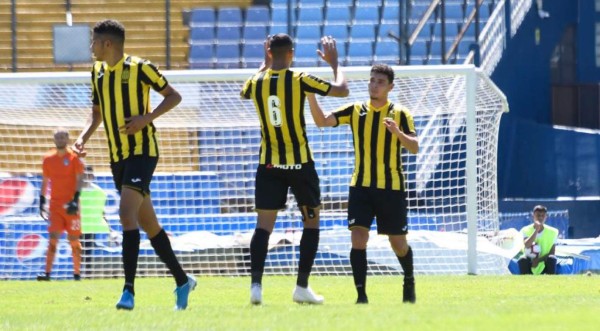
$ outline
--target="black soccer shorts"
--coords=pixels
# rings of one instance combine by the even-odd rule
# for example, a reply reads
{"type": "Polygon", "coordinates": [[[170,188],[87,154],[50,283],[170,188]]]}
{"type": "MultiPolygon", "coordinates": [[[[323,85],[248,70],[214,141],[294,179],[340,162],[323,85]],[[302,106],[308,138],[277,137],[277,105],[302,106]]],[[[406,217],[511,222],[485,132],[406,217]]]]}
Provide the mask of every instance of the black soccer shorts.
{"type": "Polygon", "coordinates": [[[255,203],[255,208],[265,210],[280,210],[285,208],[287,199],[288,189],[291,188],[299,207],[304,206],[312,208],[319,207],[321,203],[320,196],[319,178],[313,162],[291,165],[284,165],[262,164],[258,166],[256,176],[255,203]]]}
{"type": "Polygon", "coordinates": [[[374,218],[376,218],[377,230],[378,234],[391,235],[406,235],[408,232],[406,191],[390,190],[366,187],[350,187],[348,207],[348,229],[358,226],[370,229],[374,218]]]}
{"type": "Polygon", "coordinates": [[[152,157],[141,155],[134,155],[115,163],[111,163],[111,169],[115,186],[118,192],[120,193],[123,186],[131,188],[139,192],[144,196],[150,194],[150,183],[154,172],[158,162],[158,157],[152,157]]]}

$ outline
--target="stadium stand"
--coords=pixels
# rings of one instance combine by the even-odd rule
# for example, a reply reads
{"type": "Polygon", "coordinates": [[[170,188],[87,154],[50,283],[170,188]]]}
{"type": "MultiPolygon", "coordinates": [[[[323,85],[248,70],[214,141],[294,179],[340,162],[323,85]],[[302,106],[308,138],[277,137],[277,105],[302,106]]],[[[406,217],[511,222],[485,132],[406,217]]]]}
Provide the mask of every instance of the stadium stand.
{"type": "Polygon", "coordinates": [[[338,43],[345,43],[348,41],[349,35],[348,26],[345,24],[325,24],[323,27],[323,35],[325,36],[329,36],[329,35],[334,37],[338,43]]]}
{"type": "Polygon", "coordinates": [[[222,69],[231,68],[238,68],[241,66],[240,49],[240,45],[239,41],[236,43],[219,43],[215,45],[215,59],[216,57],[215,66],[217,68],[224,68],[222,69]]]}
{"type": "MultiPolygon", "coordinates": [[[[96,22],[108,17],[117,19],[126,26],[128,32],[127,52],[149,59],[163,69],[168,65],[172,69],[189,67],[188,56],[190,50],[189,37],[190,33],[189,26],[184,25],[184,13],[195,7],[230,6],[245,8],[251,5],[251,0],[224,0],[216,3],[212,0],[170,0],[169,29],[167,30],[167,15],[165,11],[165,0],[132,0],[127,2],[119,0],[75,0],[71,2],[72,24],[87,24],[91,26],[96,22]],[[167,52],[167,36],[165,31],[169,31],[169,52],[167,52]]],[[[36,0],[20,0],[15,2],[16,24],[15,36],[16,46],[15,71],[46,71],[89,70],[90,63],[75,64],[71,66],[54,64],[52,27],[56,24],[64,25],[66,21],[66,6],[63,0],[42,1],[36,0]]],[[[11,1],[1,1],[0,6],[0,71],[12,71],[11,1]]]]}
{"type": "Polygon", "coordinates": [[[216,32],[216,42],[222,44],[240,44],[241,40],[241,33],[240,26],[232,25],[217,25],[216,32]]]}
{"type": "Polygon", "coordinates": [[[325,10],[325,24],[341,24],[348,25],[351,21],[351,6],[346,7],[327,7],[325,10]]]}
{"type": "Polygon", "coordinates": [[[350,66],[356,66],[369,65],[372,63],[373,55],[373,42],[367,41],[349,42],[345,65],[350,66]]]}
{"type": "Polygon", "coordinates": [[[295,46],[294,59],[294,66],[305,67],[318,66],[318,56],[316,52],[317,46],[316,42],[307,42],[305,43],[301,42],[297,42],[295,46]]]}
{"type": "Polygon", "coordinates": [[[296,41],[305,42],[315,42],[320,39],[322,35],[321,30],[321,25],[308,25],[300,24],[296,29],[296,41]]]}
{"type": "MultiPolygon", "coordinates": [[[[186,67],[192,62],[198,67],[198,62],[190,59],[192,43],[215,43],[223,38],[228,43],[243,43],[249,41],[262,40],[267,33],[284,32],[289,33],[297,40],[303,42],[310,38],[318,38],[315,33],[309,33],[303,28],[294,31],[296,27],[307,24],[319,26],[307,29],[332,35],[342,42],[369,39],[375,44],[380,41],[390,41],[387,31],[396,29],[400,15],[399,0],[314,0],[292,1],[292,8],[287,8],[288,0],[272,0],[270,6],[254,5],[248,0],[209,1],[175,0],[170,1],[169,51],[164,31],[167,23],[163,0],[133,1],[106,0],[101,7],[93,0],[71,1],[73,23],[93,23],[106,17],[113,17],[123,22],[130,31],[144,31],[144,33],[128,34],[128,52],[148,58],[163,68],[168,63],[171,69],[186,67]],[[216,30],[217,26],[238,27],[234,29],[216,30]],[[288,14],[291,14],[291,30],[288,30],[288,14]],[[268,29],[246,28],[246,26],[269,27],[268,29]],[[365,28],[363,24],[371,24],[373,28],[365,28]],[[210,32],[209,27],[214,27],[214,34],[210,32]],[[140,7],[145,8],[143,12],[138,11],[140,7]],[[346,30],[338,25],[346,25],[346,30]]],[[[64,23],[66,7],[63,1],[41,2],[33,0],[24,0],[16,2],[17,24],[17,47],[16,51],[17,67],[29,70],[87,70],[90,64],[77,64],[70,66],[53,64],[52,40],[52,25],[64,23]]],[[[475,0],[451,0],[445,2],[446,41],[451,43],[465,20],[475,9],[475,0]]],[[[419,43],[438,41],[441,36],[441,11],[439,6],[427,21],[427,25],[418,36],[419,43]]],[[[411,31],[429,7],[431,0],[413,0],[407,13],[411,31]]],[[[11,15],[0,15],[0,41],[2,45],[11,45],[11,15]]],[[[7,71],[12,67],[12,48],[4,46],[0,48],[0,70],[7,71]]],[[[479,10],[481,31],[497,1],[485,0],[479,10]]],[[[462,53],[474,39],[474,24],[470,24],[464,38],[458,48],[462,53]]],[[[11,13],[11,3],[3,2],[0,7],[2,13],[11,13]]],[[[412,53],[422,56],[420,51],[412,53]]],[[[246,61],[240,61],[241,67],[246,61]]]]}
{"type": "Polygon", "coordinates": [[[267,26],[270,20],[270,16],[269,9],[267,6],[258,5],[254,5],[247,8],[246,13],[246,18],[244,22],[245,26],[267,26]]]}
{"type": "Polygon", "coordinates": [[[190,55],[189,60],[191,70],[192,69],[213,68],[214,62],[215,61],[213,49],[213,44],[212,43],[208,44],[192,44],[190,47],[190,55]]]}
{"type": "Polygon", "coordinates": [[[323,15],[323,9],[320,7],[309,7],[301,6],[298,10],[298,25],[311,24],[322,24],[324,18],[323,15]]]}
{"type": "Polygon", "coordinates": [[[211,44],[215,42],[215,26],[194,26],[190,32],[190,44],[211,44]]]}
{"type": "Polygon", "coordinates": [[[196,8],[191,11],[190,24],[194,26],[204,26],[213,27],[216,23],[216,11],[211,7],[205,7],[201,8],[196,8]]]}
{"type": "Polygon", "coordinates": [[[399,64],[400,60],[400,51],[398,43],[395,41],[383,40],[377,42],[375,48],[375,54],[374,61],[381,63],[385,63],[393,65],[399,64]]]}
{"type": "Polygon", "coordinates": [[[246,43],[252,43],[259,42],[262,44],[268,34],[268,25],[245,25],[242,32],[243,42],[246,43]]]}
{"type": "Polygon", "coordinates": [[[375,31],[376,25],[371,24],[367,23],[358,23],[351,26],[350,33],[350,42],[363,41],[374,41],[376,36],[375,31]]]}
{"type": "Polygon", "coordinates": [[[217,10],[217,27],[236,27],[238,28],[242,26],[242,9],[238,7],[222,7],[217,10]]]}
{"type": "Polygon", "coordinates": [[[245,68],[258,68],[264,59],[264,47],[262,41],[259,43],[244,43],[242,51],[242,66],[245,68]]]}
{"type": "MultiPolygon", "coordinates": [[[[307,43],[312,44],[324,35],[333,35],[338,41],[338,46],[347,65],[369,64],[378,59],[390,63],[400,63],[397,56],[399,45],[392,45],[393,40],[389,35],[390,31],[400,36],[400,6],[398,0],[355,0],[332,0],[328,1],[314,0],[295,2],[292,8],[287,8],[287,0],[273,0],[270,8],[263,6],[251,6],[245,11],[231,8],[207,9],[217,13],[214,25],[216,30],[215,43],[238,43],[242,52],[239,67],[247,67],[249,63],[258,62],[261,57],[245,60],[243,43],[256,43],[263,40],[266,35],[282,32],[290,34],[301,49],[303,52],[307,43]],[[291,30],[288,26],[288,15],[291,15],[291,30]],[[359,49],[366,43],[372,46],[365,49],[359,49]],[[229,29],[220,29],[225,24],[229,29]],[[358,47],[352,44],[361,42],[358,47]]],[[[431,0],[414,0],[408,11],[408,34],[412,33],[420,20],[425,20],[425,25],[413,43],[409,64],[427,64],[442,63],[441,45],[442,33],[441,7],[437,6],[429,17],[423,17],[431,4],[431,0]]],[[[474,0],[446,1],[445,28],[446,53],[452,44],[465,20],[469,10],[473,10],[474,0]]],[[[471,24],[464,37],[464,42],[459,43],[458,51],[464,51],[473,40],[474,24],[471,24]]],[[[296,57],[295,63],[322,65],[321,61],[313,58],[312,51],[308,58],[304,52],[296,57]]],[[[203,36],[207,34],[192,30],[199,29],[192,18],[190,43],[203,43],[196,40],[196,36],[203,36]]],[[[480,11],[483,19],[489,16],[489,11],[494,2],[485,2],[480,11]]],[[[458,54],[451,63],[455,63],[457,58],[464,58],[465,55],[458,54]]],[[[227,67],[234,65],[237,61],[228,61],[227,67]]],[[[247,49],[254,51],[252,46],[247,49]]]]}

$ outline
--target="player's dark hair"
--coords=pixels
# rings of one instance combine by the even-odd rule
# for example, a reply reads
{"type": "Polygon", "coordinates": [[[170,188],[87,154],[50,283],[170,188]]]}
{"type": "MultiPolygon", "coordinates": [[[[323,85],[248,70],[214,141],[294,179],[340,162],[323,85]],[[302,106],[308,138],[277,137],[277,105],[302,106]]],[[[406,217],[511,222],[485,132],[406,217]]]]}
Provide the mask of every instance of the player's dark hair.
{"type": "Polygon", "coordinates": [[[389,83],[393,83],[394,79],[394,72],[392,68],[386,64],[374,64],[371,69],[371,73],[376,73],[386,75],[389,83]]]}
{"type": "Polygon", "coordinates": [[[293,43],[292,38],[288,35],[283,33],[279,33],[270,37],[269,47],[274,57],[278,57],[284,54],[293,49],[293,43]]]}
{"type": "Polygon", "coordinates": [[[97,22],[93,29],[93,33],[109,37],[114,41],[123,44],[125,40],[125,26],[118,21],[110,19],[97,22]]]}

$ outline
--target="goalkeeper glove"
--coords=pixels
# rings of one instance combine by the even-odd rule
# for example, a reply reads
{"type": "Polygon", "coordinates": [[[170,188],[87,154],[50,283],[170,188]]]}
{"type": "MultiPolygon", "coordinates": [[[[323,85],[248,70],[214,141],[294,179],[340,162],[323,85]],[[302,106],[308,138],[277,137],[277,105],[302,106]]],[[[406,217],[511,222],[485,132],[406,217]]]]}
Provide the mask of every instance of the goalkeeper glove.
{"type": "Polygon", "coordinates": [[[80,193],[81,192],[77,191],[74,196],[72,200],[68,203],[65,206],[67,214],[72,215],[76,215],[79,209],[79,197],[80,193]]]}
{"type": "Polygon", "coordinates": [[[39,198],[39,212],[41,217],[46,221],[48,220],[48,217],[47,212],[45,209],[45,207],[46,199],[44,195],[40,195],[39,198]]]}

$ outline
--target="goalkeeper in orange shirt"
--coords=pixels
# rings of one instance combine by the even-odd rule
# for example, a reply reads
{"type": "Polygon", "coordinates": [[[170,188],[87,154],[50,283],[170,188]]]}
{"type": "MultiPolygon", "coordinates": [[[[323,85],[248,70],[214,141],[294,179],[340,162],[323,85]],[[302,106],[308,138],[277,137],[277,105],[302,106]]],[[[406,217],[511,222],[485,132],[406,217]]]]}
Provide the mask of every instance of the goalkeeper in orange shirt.
{"type": "Polygon", "coordinates": [[[56,148],[50,150],[43,160],[43,171],[40,198],[40,215],[48,221],[49,242],[46,257],[45,273],[38,275],[37,281],[49,281],[58,242],[62,233],[66,231],[72,251],[74,273],[73,274],[74,280],[80,280],[81,250],[81,244],[79,238],[81,234],[81,225],[79,209],[79,196],[83,181],[84,167],[82,162],[72,150],[66,147],[69,142],[69,133],[63,129],[57,129],[54,134],[54,141],[56,148]],[[49,214],[46,210],[46,193],[50,193],[49,214]]]}

